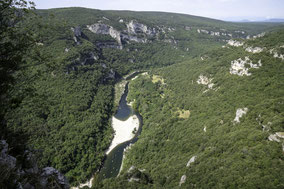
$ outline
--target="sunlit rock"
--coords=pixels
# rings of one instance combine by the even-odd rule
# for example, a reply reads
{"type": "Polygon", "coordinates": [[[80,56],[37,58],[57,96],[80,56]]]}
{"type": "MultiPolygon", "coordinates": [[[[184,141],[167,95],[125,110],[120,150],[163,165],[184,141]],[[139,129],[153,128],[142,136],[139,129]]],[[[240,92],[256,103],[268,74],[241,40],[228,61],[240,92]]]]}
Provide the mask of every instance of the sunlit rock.
{"type": "Polygon", "coordinates": [[[259,53],[263,51],[264,49],[260,47],[248,47],[244,50],[246,51],[254,54],[256,53],[259,53]]]}
{"type": "Polygon", "coordinates": [[[186,179],[186,175],[182,175],[181,180],[180,178],[179,186],[180,186],[185,183],[186,179]]]}
{"type": "Polygon", "coordinates": [[[198,156],[194,156],[192,157],[191,157],[186,166],[187,167],[188,167],[193,163],[194,163],[197,157],[198,156]]]}
{"type": "Polygon", "coordinates": [[[233,121],[236,123],[240,123],[240,118],[247,113],[248,109],[249,108],[242,108],[244,109],[239,108],[238,110],[237,108],[236,115],[233,121]]]}
{"type": "Polygon", "coordinates": [[[280,140],[276,134],[271,134],[270,136],[269,134],[268,140],[271,141],[280,142],[280,140]]]}
{"type": "Polygon", "coordinates": [[[274,49],[270,49],[269,51],[271,55],[272,53],[274,58],[278,58],[284,60],[284,54],[278,54],[278,52],[274,49]]]}
{"type": "Polygon", "coordinates": [[[230,74],[236,74],[234,75],[245,76],[243,75],[250,76],[251,74],[250,72],[249,74],[249,69],[253,68],[257,68],[256,69],[262,66],[261,60],[258,61],[258,64],[253,64],[249,57],[245,57],[245,59],[243,60],[240,58],[236,60],[232,61],[231,62],[230,74]]]}
{"type": "Polygon", "coordinates": [[[233,40],[229,40],[227,44],[231,46],[239,47],[244,45],[244,43],[239,41],[233,40]]]}
{"type": "Polygon", "coordinates": [[[209,88],[202,93],[204,93],[208,91],[209,89],[213,89],[213,88],[215,84],[212,82],[213,78],[209,78],[205,76],[202,75],[201,74],[196,82],[199,84],[200,84],[204,85],[208,87],[209,88]]]}
{"type": "Polygon", "coordinates": [[[128,33],[137,35],[135,34],[143,33],[149,35],[155,35],[156,33],[155,27],[154,29],[150,28],[145,25],[134,20],[131,20],[127,25],[128,33]]]}

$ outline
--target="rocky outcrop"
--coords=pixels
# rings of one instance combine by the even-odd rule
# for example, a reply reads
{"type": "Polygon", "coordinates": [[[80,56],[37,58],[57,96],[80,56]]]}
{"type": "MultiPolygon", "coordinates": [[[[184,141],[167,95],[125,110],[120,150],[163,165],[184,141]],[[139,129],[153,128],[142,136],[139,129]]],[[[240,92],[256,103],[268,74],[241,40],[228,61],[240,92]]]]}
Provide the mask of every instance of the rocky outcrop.
{"type": "Polygon", "coordinates": [[[276,134],[271,134],[270,136],[269,134],[268,140],[271,141],[280,142],[280,140],[277,136],[276,134]]]}
{"type": "Polygon", "coordinates": [[[263,51],[264,49],[260,47],[248,47],[244,50],[246,51],[254,54],[256,53],[259,53],[263,51]]]}
{"type": "Polygon", "coordinates": [[[194,163],[197,157],[198,156],[194,156],[192,157],[191,157],[186,166],[187,167],[188,167],[193,163],[194,163]]]}
{"type": "Polygon", "coordinates": [[[236,112],[236,115],[233,121],[235,123],[240,123],[240,118],[247,113],[248,109],[249,108],[245,108],[241,109],[243,108],[238,108],[236,112]]]}
{"type": "Polygon", "coordinates": [[[105,24],[97,23],[98,24],[88,25],[87,24],[87,28],[92,32],[98,34],[109,35],[116,40],[120,47],[121,48],[122,48],[122,44],[121,39],[120,32],[116,30],[111,26],[109,26],[105,24]]]}
{"type": "Polygon", "coordinates": [[[271,141],[277,142],[280,143],[282,142],[282,150],[284,154],[284,132],[276,132],[275,134],[271,134],[268,136],[268,140],[271,141]]]}
{"type": "MultiPolygon", "coordinates": [[[[211,31],[210,34],[212,36],[220,36],[220,32],[215,32],[211,31]]],[[[226,35],[224,32],[223,35],[226,35]]]]}
{"type": "Polygon", "coordinates": [[[134,166],[131,166],[128,170],[123,176],[127,176],[126,177],[129,183],[130,182],[135,182],[142,183],[146,184],[154,182],[152,180],[146,172],[146,170],[144,169],[139,169],[134,166]]]}
{"type": "Polygon", "coordinates": [[[5,165],[8,170],[13,170],[16,166],[16,158],[12,156],[11,157],[8,153],[8,145],[5,140],[1,140],[0,143],[0,148],[1,152],[0,157],[0,163],[1,167],[5,165]]]}
{"type": "Polygon", "coordinates": [[[74,35],[77,37],[81,37],[82,36],[82,32],[80,27],[78,26],[74,28],[74,35]]]}
{"type": "Polygon", "coordinates": [[[180,178],[179,186],[180,186],[185,183],[186,179],[186,175],[182,175],[181,180],[180,178]]]}
{"type": "Polygon", "coordinates": [[[131,20],[127,25],[128,33],[132,34],[147,33],[148,29],[146,25],[136,22],[138,21],[131,20]]]}
{"type": "Polygon", "coordinates": [[[73,31],[74,35],[73,40],[74,38],[74,40],[77,44],[78,46],[80,43],[80,37],[82,37],[82,32],[80,27],[78,26],[74,28],[72,26],[71,30],[73,31]]]}
{"type": "MultiPolygon", "coordinates": [[[[274,49],[273,49],[269,50],[269,51],[271,55],[272,53],[274,58],[278,58],[284,60],[284,54],[278,54],[278,52],[274,49]]],[[[281,46],[280,48],[282,48],[281,46]]]]}
{"type": "Polygon", "coordinates": [[[96,46],[101,49],[104,48],[109,48],[120,49],[123,47],[116,42],[98,42],[97,41],[96,46]]]}
{"type": "Polygon", "coordinates": [[[155,27],[154,29],[150,28],[145,25],[134,20],[131,20],[127,25],[128,33],[131,34],[135,34],[135,35],[143,33],[150,36],[154,36],[156,33],[155,27]]]}
{"type": "Polygon", "coordinates": [[[123,41],[134,41],[140,43],[146,43],[147,41],[147,39],[145,38],[139,38],[136,36],[129,35],[123,34],[121,34],[121,37],[123,41]]]}
{"type": "MultiPolygon", "coordinates": [[[[99,23],[98,23],[91,25],[87,25],[87,28],[92,32],[98,34],[109,35],[117,41],[118,45],[118,46],[121,50],[124,47],[122,46],[123,42],[122,41],[126,42],[133,41],[140,43],[146,43],[147,41],[147,36],[153,37],[156,33],[156,30],[154,29],[149,28],[145,25],[132,20],[127,25],[128,30],[126,32],[122,32],[115,29],[111,26],[105,24],[99,23]],[[137,36],[138,34],[142,34],[146,36],[143,38],[137,36]]],[[[108,46],[106,47],[118,48],[114,44],[110,45],[102,45],[102,43],[100,43],[99,47],[103,47],[108,46]]]]}
{"type": "Polygon", "coordinates": [[[252,68],[256,68],[256,69],[262,66],[261,60],[258,61],[258,64],[253,64],[249,57],[245,57],[245,59],[243,60],[240,58],[236,60],[232,61],[231,62],[230,74],[234,74],[240,76],[245,76],[243,75],[249,76],[252,74],[247,71],[252,68]]]}
{"type": "Polygon", "coordinates": [[[227,44],[231,46],[238,47],[245,45],[244,44],[244,43],[239,41],[233,40],[229,40],[227,44]]]}
{"type": "Polygon", "coordinates": [[[214,85],[214,83],[212,83],[213,78],[209,78],[205,76],[201,75],[200,75],[197,81],[198,84],[206,85],[209,89],[212,89],[214,85]]]}
{"type": "Polygon", "coordinates": [[[83,53],[79,59],[79,57],[76,59],[71,62],[73,63],[68,64],[66,67],[66,74],[68,74],[72,71],[77,71],[80,66],[91,65],[93,65],[95,62],[96,59],[97,61],[99,57],[94,54],[96,53],[92,52],[86,52],[84,55],[83,53]]]}
{"type": "Polygon", "coordinates": [[[214,85],[216,85],[212,82],[213,78],[209,78],[205,76],[202,75],[201,74],[196,82],[199,84],[204,85],[208,87],[209,88],[202,92],[205,93],[209,91],[209,90],[213,90],[217,91],[219,89],[217,88],[214,89],[214,85]]]}
{"type": "Polygon", "coordinates": [[[203,29],[197,29],[197,31],[199,34],[204,33],[202,34],[207,34],[212,36],[216,36],[220,37],[221,36],[225,36],[232,37],[233,35],[227,32],[226,33],[224,29],[220,29],[220,31],[210,31],[203,29]]]}
{"type": "Polygon", "coordinates": [[[111,68],[108,74],[107,78],[115,79],[116,74],[114,70],[112,69],[111,68]]]}
{"type": "Polygon", "coordinates": [[[284,139],[284,132],[277,132],[274,134],[269,135],[268,139],[271,141],[281,142],[281,139],[284,139]]]}
{"type": "Polygon", "coordinates": [[[68,189],[69,187],[69,186],[65,184],[68,183],[67,180],[64,175],[59,172],[59,171],[52,167],[47,167],[43,169],[41,175],[40,174],[41,179],[40,180],[40,184],[42,187],[43,188],[49,188],[50,184],[49,182],[54,179],[56,181],[52,181],[59,187],[57,188],[61,188],[68,189]]]}
{"type": "Polygon", "coordinates": [[[264,37],[266,33],[264,32],[259,34],[258,34],[254,36],[251,36],[249,35],[245,38],[248,39],[254,39],[264,37]]]}
{"type": "Polygon", "coordinates": [[[0,174],[0,188],[2,184],[8,184],[4,187],[27,189],[32,189],[41,188],[45,189],[49,188],[68,189],[69,185],[67,180],[64,175],[57,170],[51,167],[47,167],[42,169],[42,170],[38,168],[35,157],[30,151],[26,150],[22,156],[21,156],[19,161],[13,156],[9,155],[9,151],[8,144],[5,140],[0,140],[0,148],[1,152],[0,157],[0,165],[1,169],[0,174]]]}
{"type": "Polygon", "coordinates": [[[98,24],[88,25],[87,24],[87,28],[92,32],[98,34],[109,34],[109,32],[110,26],[109,26],[105,24],[104,24],[96,23],[98,24]]]}

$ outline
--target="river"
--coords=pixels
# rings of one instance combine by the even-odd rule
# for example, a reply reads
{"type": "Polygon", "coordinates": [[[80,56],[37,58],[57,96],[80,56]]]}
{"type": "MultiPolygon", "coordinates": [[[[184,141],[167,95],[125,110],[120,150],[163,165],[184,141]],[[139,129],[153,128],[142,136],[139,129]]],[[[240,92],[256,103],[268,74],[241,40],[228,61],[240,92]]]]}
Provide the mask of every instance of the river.
{"type": "MultiPolygon", "coordinates": [[[[141,134],[143,121],[139,113],[134,111],[131,106],[127,105],[128,86],[131,79],[135,77],[139,74],[142,72],[134,72],[124,77],[123,80],[127,82],[125,86],[125,90],[121,96],[116,114],[112,118],[112,125],[115,131],[115,123],[119,122],[119,127],[126,126],[123,131],[127,131],[124,133],[120,132],[120,135],[128,134],[128,135],[132,133],[132,127],[129,129],[126,128],[132,125],[134,120],[137,124],[137,118],[138,120],[138,128],[134,136],[131,135],[128,140],[122,140],[125,142],[120,143],[120,141],[118,145],[112,143],[116,140],[115,136],[109,149],[106,153],[106,158],[103,163],[103,165],[100,170],[98,174],[97,181],[101,181],[107,178],[115,177],[118,175],[121,168],[123,158],[123,154],[126,147],[134,143],[138,140],[138,136],[141,134]],[[128,122],[132,120],[132,122],[128,122]]],[[[93,177],[85,183],[79,184],[79,187],[71,187],[71,189],[77,189],[85,186],[92,187],[92,184],[94,177],[93,177]]],[[[118,131],[122,131],[119,128],[116,132],[116,135],[119,134],[118,131]]]]}
{"type": "MultiPolygon", "coordinates": [[[[133,115],[138,118],[139,122],[139,126],[138,130],[135,135],[132,139],[122,143],[118,145],[109,152],[105,161],[99,173],[99,180],[102,180],[107,178],[116,177],[119,173],[121,166],[123,157],[124,149],[128,146],[135,143],[138,139],[138,137],[141,133],[142,129],[142,118],[139,114],[139,113],[134,111],[131,106],[130,107],[127,103],[128,87],[129,82],[125,85],[125,89],[123,95],[122,95],[120,100],[118,109],[114,117],[119,120],[124,121],[128,119],[133,115]]],[[[126,79],[129,80],[138,74],[136,72],[126,79]]]]}

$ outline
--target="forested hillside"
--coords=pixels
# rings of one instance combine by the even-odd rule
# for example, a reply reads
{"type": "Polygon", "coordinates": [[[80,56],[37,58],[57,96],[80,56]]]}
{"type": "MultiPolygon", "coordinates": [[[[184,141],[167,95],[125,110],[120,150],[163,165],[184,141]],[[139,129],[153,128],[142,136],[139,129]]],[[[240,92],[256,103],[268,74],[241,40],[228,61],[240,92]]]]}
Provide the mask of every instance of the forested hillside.
{"type": "Polygon", "coordinates": [[[284,91],[283,87],[284,77],[284,60],[283,56],[284,42],[284,29],[268,34],[261,38],[244,41],[242,46],[236,47],[228,44],[222,48],[203,54],[204,60],[198,58],[164,68],[152,70],[148,75],[141,76],[131,83],[128,101],[134,101],[134,107],[141,113],[144,123],[142,133],[137,143],[130,148],[126,153],[123,172],[118,178],[104,182],[100,187],[110,188],[114,187],[121,188],[180,188],[283,188],[284,172],[284,150],[284,113],[284,91]],[[160,78],[157,83],[157,75],[160,78]]]}
{"type": "MultiPolygon", "coordinates": [[[[278,24],[245,24],[231,23],[194,16],[170,13],[118,11],[105,11],[81,8],[70,8],[28,11],[32,14],[14,14],[17,8],[1,7],[1,13],[8,28],[15,29],[8,32],[1,27],[1,40],[1,140],[7,140],[10,146],[9,153],[17,158],[17,167],[23,167],[26,148],[34,154],[40,168],[53,167],[65,174],[72,186],[89,179],[101,166],[113,136],[110,117],[115,113],[114,100],[114,84],[131,71],[144,70],[148,73],[131,82],[129,100],[134,101],[134,108],[141,113],[144,122],[142,134],[138,141],[127,154],[122,175],[116,179],[109,179],[95,184],[95,187],[173,188],[178,186],[183,174],[188,178],[180,186],[186,188],[241,187],[250,180],[253,188],[261,181],[266,188],[283,188],[283,162],[282,141],[275,133],[283,132],[283,32],[278,24]],[[233,121],[238,108],[247,113],[240,119],[240,123],[233,121]],[[127,182],[134,173],[141,180],[137,182],[127,182]],[[266,139],[271,135],[281,142],[271,142],[266,139]],[[186,167],[189,159],[196,156],[196,161],[186,167]],[[11,27],[14,16],[22,18],[11,27]],[[5,14],[7,9],[12,12],[10,16],[5,14]],[[127,173],[132,164],[136,167],[127,173]],[[238,37],[240,43],[231,40],[238,37]],[[235,67],[241,67],[236,72],[235,67]]],[[[14,177],[0,172],[3,176],[1,182],[5,183],[14,182],[14,177]]]]}

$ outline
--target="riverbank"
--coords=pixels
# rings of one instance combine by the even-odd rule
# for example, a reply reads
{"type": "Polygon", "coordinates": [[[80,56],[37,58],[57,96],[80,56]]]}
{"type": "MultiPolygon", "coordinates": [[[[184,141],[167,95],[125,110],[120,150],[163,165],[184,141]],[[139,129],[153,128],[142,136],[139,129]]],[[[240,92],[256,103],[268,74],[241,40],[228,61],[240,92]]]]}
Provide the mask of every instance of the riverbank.
{"type": "Polygon", "coordinates": [[[137,116],[135,115],[131,115],[127,120],[123,121],[120,120],[114,117],[112,117],[112,126],[115,133],[114,137],[110,146],[106,153],[107,154],[109,154],[111,150],[115,148],[117,145],[132,139],[135,135],[135,132],[132,131],[138,131],[139,127],[139,120],[137,116]]]}
{"type": "MultiPolygon", "coordinates": [[[[133,103],[127,103],[128,85],[129,81],[136,79],[138,74],[141,72],[137,71],[127,75],[121,79],[121,81],[115,84],[115,94],[114,105],[117,109],[115,116],[112,116],[112,127],[114,131],[114,136],[111,144],[106,152],[107,157],[104,162],[104,166],[100,170],[98,175],[100,179],[108,178],[112,176],[112,174],[117,175],[122,167],[121,166],[124,148],[130,144],[136,141],[135,135],[141,132],[140,124],[142,119],[135,114],[134,115],[131,107],[133,103]],[[125,143],[125,146],[122,145],[125,143]],[[112,153],[110,152],[115,151],[112,153]]],[[[91,188],[94,177],[84,183],[79,184],[79,186],[75,187],[71,187],[71,189],[76,189],[86,186],[91,188]]]]}

